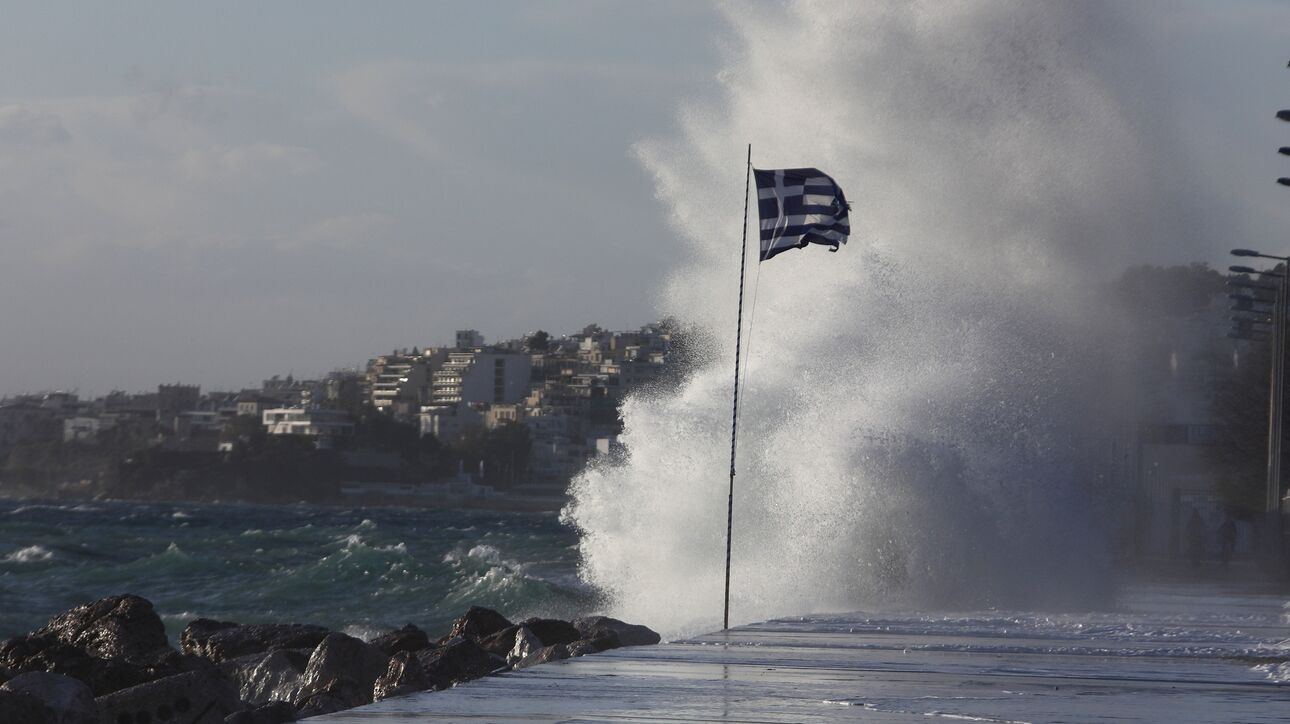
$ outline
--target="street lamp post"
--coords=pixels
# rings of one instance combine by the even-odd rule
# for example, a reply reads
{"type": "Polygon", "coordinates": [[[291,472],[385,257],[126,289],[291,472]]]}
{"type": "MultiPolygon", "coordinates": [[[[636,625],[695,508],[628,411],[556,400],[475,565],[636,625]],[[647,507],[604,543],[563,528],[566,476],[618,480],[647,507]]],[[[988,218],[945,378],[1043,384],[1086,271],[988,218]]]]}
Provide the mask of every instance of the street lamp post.
{"type": "MultiPolygon", "coordinates": [[[[1281,473],[1284,407],[1285,353],[1288,300],[1290,296],[1290,257],[1275,256],[1248,249],[1235,249],[1231,252],[1234,256],[1270,259],[1284,264],[1281,272],[1256,270],[1247,266],[1233,266],[1228,268],[1234,273],[1276,278],[1276,286],[1256,283],[1233,283],[1236,286],[1274,292],[1269,316],[1254,318],[1235,318],[1248,323],[1247,328],[1238,330],[1236,337],[1255,338],[1252,329],[1253,324],[1264,324],[1271,327],[1271,369],[1270,373],[1267,475],[1265,493],[1265,544],[1273,561],[1280,560],[1283,547],[1281,517],[1281,473]]],[[[1252,308],[1255,299],[1251,298],[1250,308],[1238,306],[1233,310],[1248,313],[1257,311],[1252,308]]]]}

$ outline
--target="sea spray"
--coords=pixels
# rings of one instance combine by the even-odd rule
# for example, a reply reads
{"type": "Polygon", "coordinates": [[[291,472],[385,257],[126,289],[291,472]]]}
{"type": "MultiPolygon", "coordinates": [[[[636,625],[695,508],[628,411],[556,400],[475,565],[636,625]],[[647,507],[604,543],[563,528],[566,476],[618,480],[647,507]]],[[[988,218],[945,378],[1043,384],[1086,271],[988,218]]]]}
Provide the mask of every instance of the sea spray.
{"type": "Polygon", "coordinates": [[[673,390],[637,396],[623,404],[625,457],[619,464],[593,467],[575,481],[573,502],[563,515],[581,530],[581,572],[613,614],[675,635],[712,628],[720,622],[743,145],[752,141],[754,165],[763,168],[816,166],[833,175],[852,200],[853,239],[837,255],[809,247],[751,269],[735,503],[733,621],[897,603],[916,606],[1019,605],[1062,607],[1095,605],[1106,588],[1111,526],[1105,492],[1118,391],[1106,345],[1111,323],[1092,291],[1107,275],[1163,236],[1186,237],[1161,223],[1162,201],[1148,180],[1170,170],[1139,132],[1135,90],[1119,81],[1133,29],[1119,8],[1097,3],[964,2],[835,4],[798,1],[783,7],[729,6],[733,36],[718,100],[686,104],[675,140],[642,142],[637,150],[688,249],[663,290],[662,311],[695,325],[718,340],[710,358],[673,390]]]}

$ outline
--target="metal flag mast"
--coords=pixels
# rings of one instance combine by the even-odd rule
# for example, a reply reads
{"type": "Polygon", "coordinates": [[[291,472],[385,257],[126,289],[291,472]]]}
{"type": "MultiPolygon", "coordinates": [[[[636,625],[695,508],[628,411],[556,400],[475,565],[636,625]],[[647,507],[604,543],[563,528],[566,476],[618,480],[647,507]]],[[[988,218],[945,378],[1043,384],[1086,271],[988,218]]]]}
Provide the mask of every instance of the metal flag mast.
{"type": "Polygon", "coordinates": [[[743,302],[746,260],[748,203],[751,173],[751,145],[749,142],[747,154],[741,251],[739,294],[737,318],[735,368],[732,419],[731,446],[726,545],[724,606],[723,615],[723,630],[729,630],[730,573],[731,567],[733,515],[733,496],[734,488],[738,410],[738,402],[743,302]]]}

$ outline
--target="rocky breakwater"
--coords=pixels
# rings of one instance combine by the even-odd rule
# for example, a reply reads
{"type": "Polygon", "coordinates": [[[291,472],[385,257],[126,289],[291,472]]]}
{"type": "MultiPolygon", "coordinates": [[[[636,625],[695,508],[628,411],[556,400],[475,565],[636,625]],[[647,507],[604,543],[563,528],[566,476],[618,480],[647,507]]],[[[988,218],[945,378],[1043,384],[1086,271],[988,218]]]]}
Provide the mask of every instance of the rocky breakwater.
{"type": "Polygon", "coordinates": [[[46,724],[277,724],[337,711],[404,694],[442,689],[479,677],[614,648],[658,643],[660,637],[648,628],[598,616],[569,621],[535,618],[514,623],[489,608],[473,607],[456,620],[447,634],[435,640],[412,623],[367,642],[322,627],[298,624],[241,624],[203,619],[193,620],[182,633],[178,651],[170,645],[159,617],[148,600],[128,594],[106,598],[59,614],[42,628],[0,644],[0,723],[46,724]]]}

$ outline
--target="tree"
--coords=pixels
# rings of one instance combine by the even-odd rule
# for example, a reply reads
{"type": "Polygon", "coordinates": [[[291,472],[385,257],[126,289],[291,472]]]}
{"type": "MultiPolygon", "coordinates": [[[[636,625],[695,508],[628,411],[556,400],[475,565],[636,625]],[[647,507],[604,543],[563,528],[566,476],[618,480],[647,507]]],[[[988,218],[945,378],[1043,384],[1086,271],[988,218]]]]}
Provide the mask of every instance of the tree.
{"type": "Polygon", "coordinates": [[[538,330],[527,337],[525,341],[526,349],[530,352],[545,352],[549,350],[550,340],[550,334],[543,330],[538,330]]]}
{"type": "Polygon", "coordinates": [[[480,427],[467,428],[453,446],[455,452],[468,470],[476,469],[482,461],[484,472],[484,482],[499,488],[509,488],[522,483],[526,480],[531,449],[531,440],[527,426],[519,423],[506,422],[491,430],[480,427]]]}

